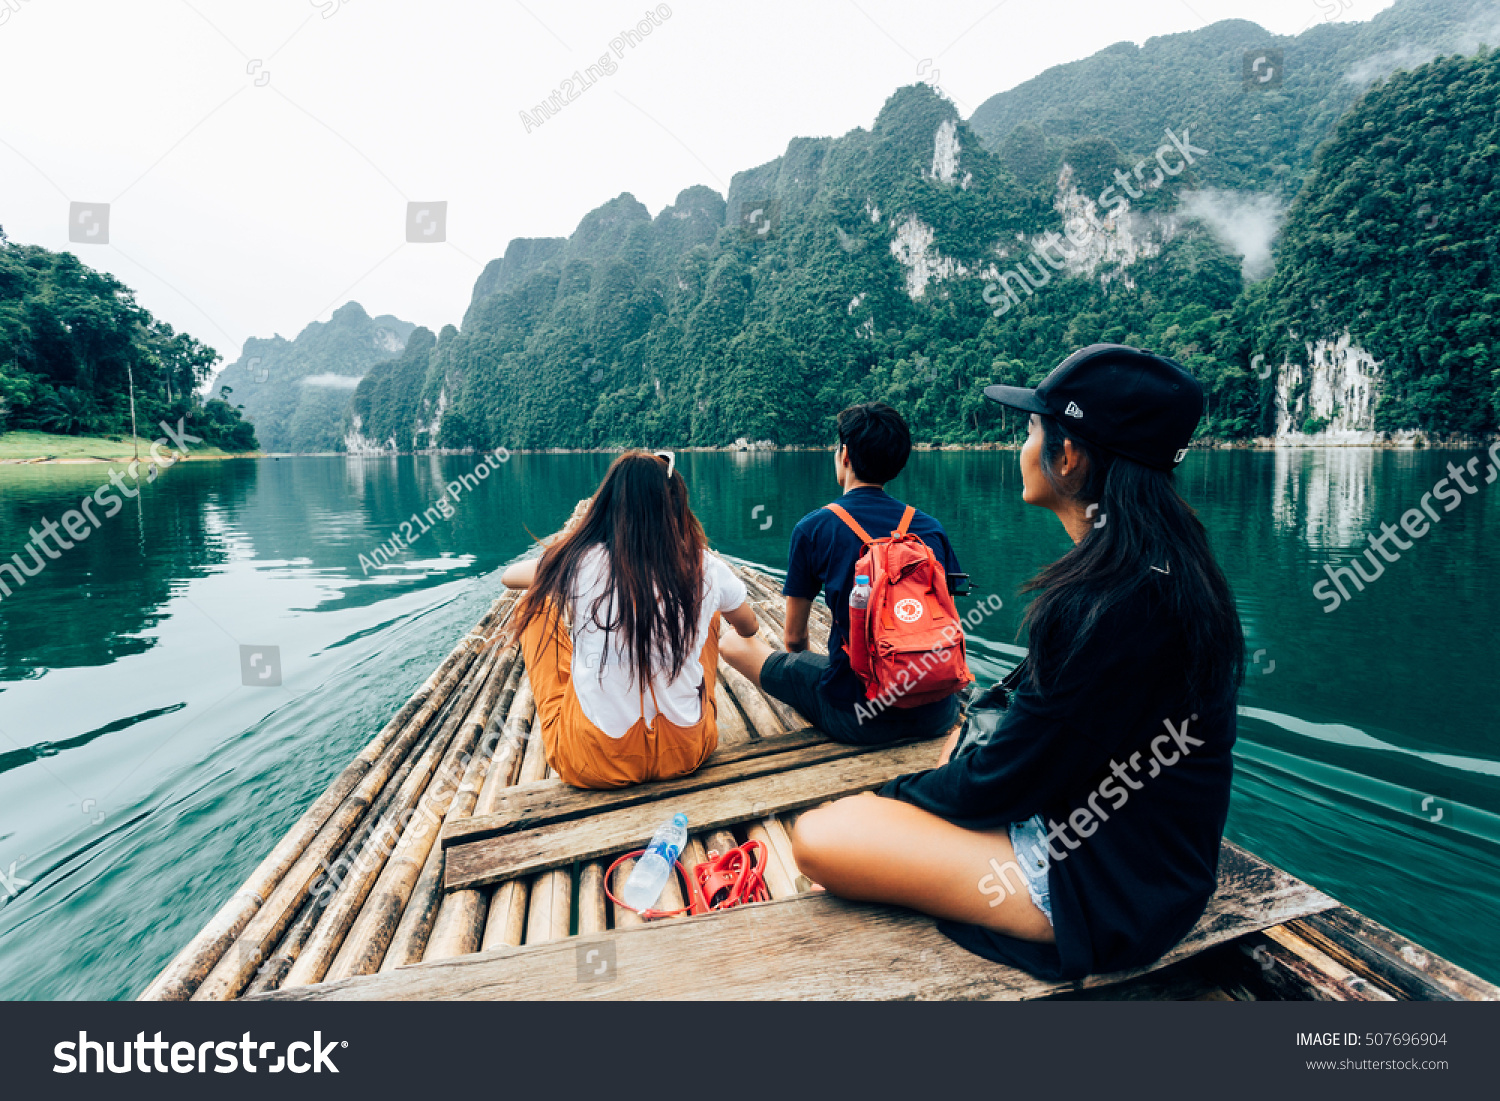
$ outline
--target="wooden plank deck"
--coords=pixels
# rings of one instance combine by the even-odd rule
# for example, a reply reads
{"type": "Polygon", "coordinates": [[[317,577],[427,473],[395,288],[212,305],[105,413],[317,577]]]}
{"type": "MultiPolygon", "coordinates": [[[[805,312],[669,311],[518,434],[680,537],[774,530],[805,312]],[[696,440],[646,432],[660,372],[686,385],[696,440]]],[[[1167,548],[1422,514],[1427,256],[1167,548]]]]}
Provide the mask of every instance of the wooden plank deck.
{"type": "MultiPolygon", "coordinates": [[[[774,813],[811,807],[843,796],[871,790],[904,773],[934,767],[942,749],[939,740],[871,750],[675,796],[671,804],[673,813],[682,812],[695,828],[709,830],[742,824],[774,813]]],[[[445,887],[450,890],[483,886],[644,846],[664,819],[662,805],[653,801],[449,847],[445,887]]]]}
{"type": "Polygon", "coordinates": [[[1244,935],[1336,907],[1335,900],[1226,842],[1221,859],[1221,885],[1203,918],[1181,943],[1149,968],[1059,984],[975,957],[940,933],[931,918],[893,907],[848,902],[820,892],[709,915],[648,924],[529,949],[510,949],[402,969],[371,978],[307,987],[262,996],[268,1000],[552,1000],[750,999],[847,1000],[893,999],[944,1000],[991,999],[1027,1000],[1122,984],[1244,935]],[[614,960],[614,977],[598,982],[580,963],[591,948],[614,960]]]}
{"type": "Polygon", "coordinates": [[[443,847],[470,843],[505,834],[671,798],[772,773],[857,755],[862,748],[832,742],[810,727],[800,732],[719,748],[697,772],[680,778],[603,791],[584,791],[554,778],[518,786],[498,793],[493,813],[451,821],[443,828],[443,847]]]}

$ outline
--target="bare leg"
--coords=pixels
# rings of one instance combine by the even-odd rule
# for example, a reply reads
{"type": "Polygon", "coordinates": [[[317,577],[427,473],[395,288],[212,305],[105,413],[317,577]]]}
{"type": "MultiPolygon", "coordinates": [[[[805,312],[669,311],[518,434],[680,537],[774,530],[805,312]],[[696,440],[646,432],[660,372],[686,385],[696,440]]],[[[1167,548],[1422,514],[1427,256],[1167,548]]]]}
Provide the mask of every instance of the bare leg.
{"type": "Polygon", "coordinates": [[[730,630],[722,634],[719,643],[719,654],[728,665],[746,677],[757,689],[761,689],[760,672],[766,659],[775,651],[758,635],[747,639],[730,630]]]}
{"type": "Polygon", "coordinates": [[[938,917],[978,925],[1022,939],[1049,943],[1055,941],[1051,924],[1030,898],[1006,830],[978,831],[964,829],[910,804],[868,793],[843,799],[808,812],[797,819],[793,832],[794,860],[804,874],[834,894],[850,899],[894,903],[938,917]]]}

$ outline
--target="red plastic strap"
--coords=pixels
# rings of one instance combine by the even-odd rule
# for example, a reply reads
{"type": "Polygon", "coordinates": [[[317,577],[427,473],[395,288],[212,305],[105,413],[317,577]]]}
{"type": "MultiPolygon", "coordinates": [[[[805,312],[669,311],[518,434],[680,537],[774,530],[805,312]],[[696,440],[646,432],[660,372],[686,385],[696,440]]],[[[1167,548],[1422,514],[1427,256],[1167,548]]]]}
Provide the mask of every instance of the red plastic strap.
{"type": "Polygon", "coordinates": [[[708,861],[698,864],[691,875],[680,860],[675,862],[675,868],[682,877],[689,896],[689,905],[673,910],[637,910],[615,896],[609,887],[615,870],[627,860],[645,855],[644,849],[622,855],[605,872],[604,885],[607,898],[618,906],[639,914],[645,920],[676,916],[690,912],[696,915],[752,902],[770,901],[763,874],[767,856],[764,844],[752,840],[723,854],[710,852],[708,861]]]}

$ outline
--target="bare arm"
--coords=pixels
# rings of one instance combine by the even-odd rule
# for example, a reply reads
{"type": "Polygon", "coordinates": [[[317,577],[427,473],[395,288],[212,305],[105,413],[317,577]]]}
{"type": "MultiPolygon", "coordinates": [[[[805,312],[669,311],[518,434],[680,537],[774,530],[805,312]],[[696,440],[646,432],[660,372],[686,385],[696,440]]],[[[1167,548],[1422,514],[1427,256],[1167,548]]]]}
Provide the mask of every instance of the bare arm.
{"type": "Polygon", "coordinates": [[[807,650],[809,641],[808,628],[812,600],[788,596],[785,602],[785,619],[784,642],[788,652],[801,652],[807,650]]]}
{"type": "Polygon", "coordinates": [[[511,589],[527,589],[534,583],[539,558],[529,558],[509,565],[502,575],[502,584],[511,589]]]}
{"type": "Polygon", "coordinates": [[[733,626],[737,634],[743,638],[750,638],[755,637],[759,629],[759,623],[750,604],[747,600],[737,607],[722,614],[724,618],[733,626]]]}
{"type": "Polygon", "coordinates": [[[962,729],[962,724],[956,726],[946,741],[940,756],[938,763],[938,767],[948,764],[956,747],[958,739],[962,729]]]}
{"type": "MultiPolygon", "coordinates": [[[[536,572],[540,561],[540,556],[513,563],[502,574],[502,584],[511,589],[525,589],[534,584],[536,572]]],[[[545,550],[578,527],[591,502],[591,498],[586,498],[579,501],[570,517],[558,532],[539,541],[545,550]]]]}

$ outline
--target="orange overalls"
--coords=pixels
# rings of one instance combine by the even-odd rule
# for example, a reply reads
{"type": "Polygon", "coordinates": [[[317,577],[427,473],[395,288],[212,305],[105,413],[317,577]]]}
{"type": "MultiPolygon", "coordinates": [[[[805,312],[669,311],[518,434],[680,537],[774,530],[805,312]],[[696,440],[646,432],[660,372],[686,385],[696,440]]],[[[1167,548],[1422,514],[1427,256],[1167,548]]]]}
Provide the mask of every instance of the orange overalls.
{"type": "Polygon", "coordinates": [[[557,614],[537,615],[522,633],[521,645],[537,708],[546,758],[566,783],[579,788],[596,789],[623,787],[649,780],[670,779],[696,772],[717,746],[715,689],[719,649],[720,613],[714,613],[700,660],[703,671],[700,721],[688,727],[670,722],[659,710],[648,725],[643,716],[645,691],[641,691],[642,715],[621,738],[611,738],[585,717],[572,682],[571,669],[573,650],[570,631],[557,614]]]}

